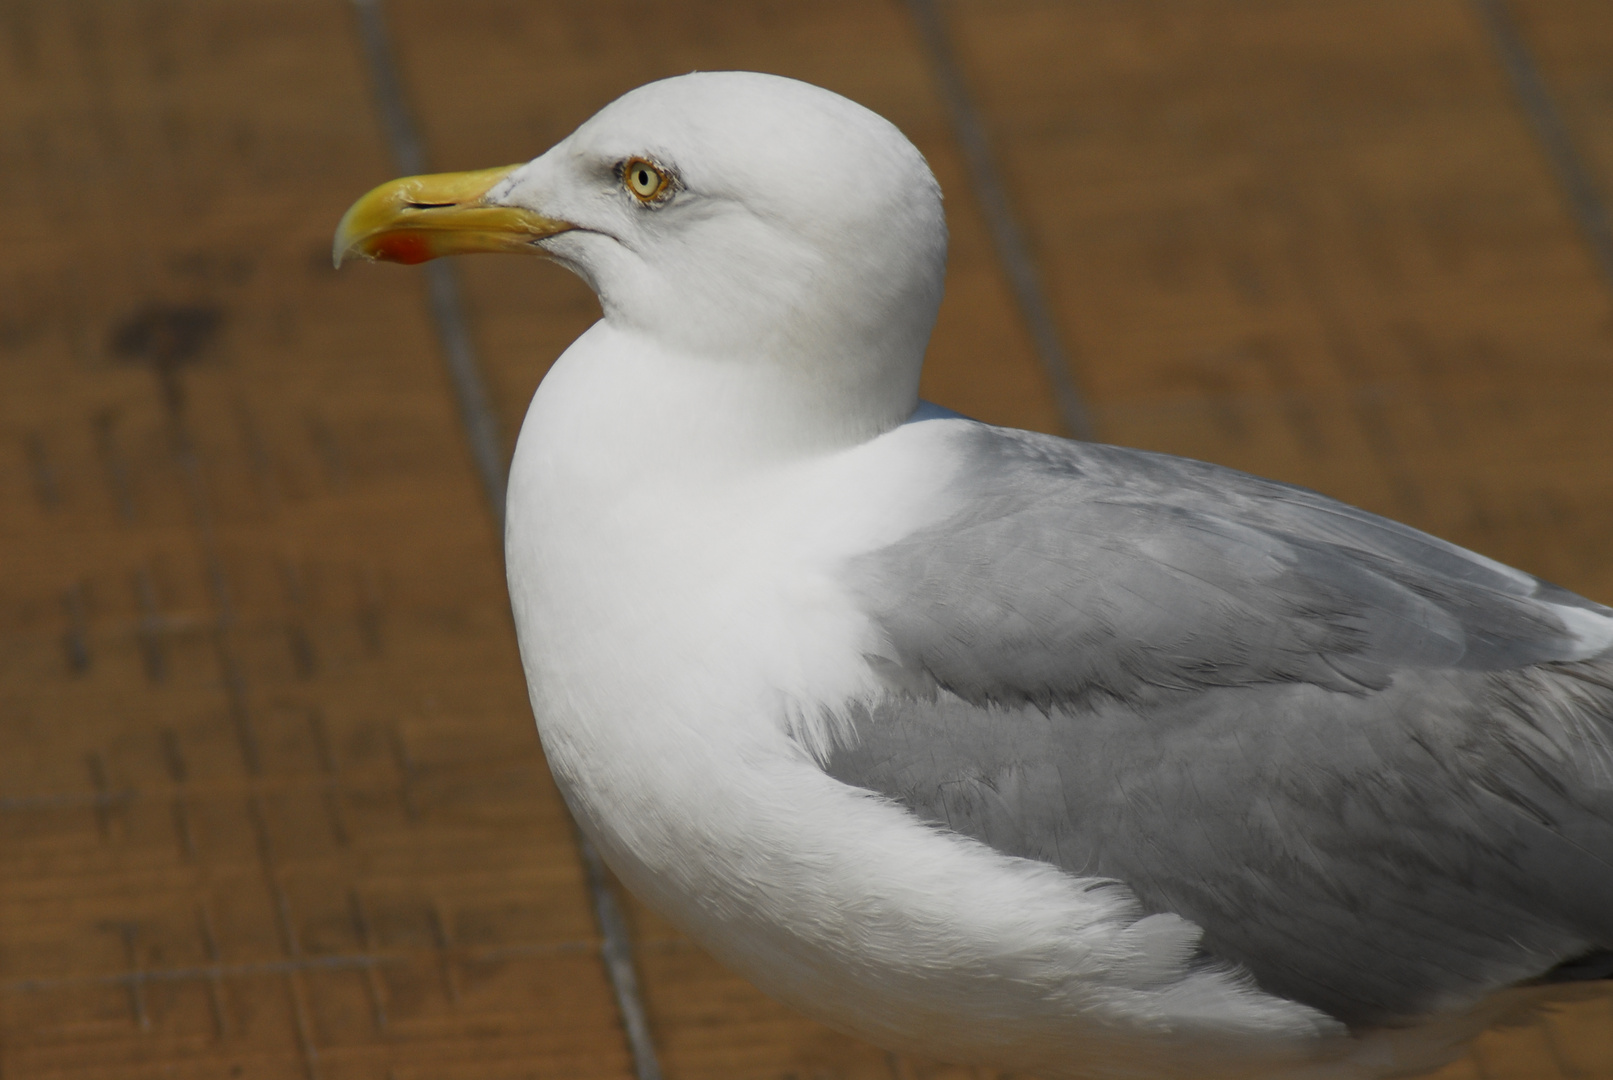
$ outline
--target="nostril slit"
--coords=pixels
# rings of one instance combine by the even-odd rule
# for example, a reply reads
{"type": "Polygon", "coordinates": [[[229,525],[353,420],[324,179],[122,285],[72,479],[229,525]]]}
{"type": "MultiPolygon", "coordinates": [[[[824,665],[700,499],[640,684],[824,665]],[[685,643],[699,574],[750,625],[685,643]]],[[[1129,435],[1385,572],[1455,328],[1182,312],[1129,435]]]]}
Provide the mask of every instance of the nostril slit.
{"type": "Polygon", "coordinates": [[[426,209],[451,207],[458,204],[451,202],[433,203],[423,202],[409,202],[405,204],[408,209],[426,209]]]}

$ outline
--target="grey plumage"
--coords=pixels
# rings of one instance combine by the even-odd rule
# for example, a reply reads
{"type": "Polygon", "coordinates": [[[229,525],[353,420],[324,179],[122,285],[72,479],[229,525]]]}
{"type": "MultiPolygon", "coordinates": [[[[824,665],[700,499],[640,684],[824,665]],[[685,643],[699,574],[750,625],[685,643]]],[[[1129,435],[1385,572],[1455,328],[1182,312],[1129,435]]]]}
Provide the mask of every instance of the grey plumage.
{"type": "Polygon", "coordinates": [[[1609,614],[1608,609],[1419,532],[1310,492],[1196,462],[953,421],[969,444],[956,517],[852,563],[847,573],[890,646],[870,660],[891,689],[877,701],[852,705],[853,734],[826,762],[828,772],[1008,853],[1125,883],[1147,912],[1174,911],[1202,926],[1205,960],[1242,963],[1266,989],[1317,1007],[1355,1026],[1390,1024],[1538,977],[1598,977],[1613,946],[1613,659],[1589,653],[1563,609],[1609,614]]]}

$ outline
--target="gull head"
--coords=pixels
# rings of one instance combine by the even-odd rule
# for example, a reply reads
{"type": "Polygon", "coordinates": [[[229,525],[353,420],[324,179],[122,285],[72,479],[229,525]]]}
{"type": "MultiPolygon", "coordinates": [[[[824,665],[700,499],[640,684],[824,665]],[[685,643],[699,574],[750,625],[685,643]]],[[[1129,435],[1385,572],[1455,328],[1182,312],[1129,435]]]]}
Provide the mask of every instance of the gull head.
{"type": "Polygon", "coordinates": [[[552,258],[586,279],[612,326],[648,337],[668,353],[789,371],[803,394],[822,396],[824,408],[853,399],[875,428],[899,422],[916,404],[919,367],[942,294],[947,234],[938,185],[919,151],[887,119],[841,96],[796,80],[745,71],[688,74],[645,85],[614,101],[549,151],[520,166],[393,180],[360,199],[343,219],[335,241],[336,262],[353,255],[402,263],[476,251],[530,252],[552,258]]]}

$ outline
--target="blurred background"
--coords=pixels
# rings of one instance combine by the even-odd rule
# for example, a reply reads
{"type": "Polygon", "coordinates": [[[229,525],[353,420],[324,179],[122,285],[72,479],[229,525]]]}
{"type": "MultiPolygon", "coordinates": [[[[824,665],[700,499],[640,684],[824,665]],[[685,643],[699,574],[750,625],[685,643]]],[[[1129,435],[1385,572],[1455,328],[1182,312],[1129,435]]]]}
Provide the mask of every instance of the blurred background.
{"type": "MultiPolygon", "coordinates": [[[[1613,7],[1604,0],[816,0],[384,0],[0,0],[0,534],[0,1077],[627,1078],[634,1068],[605,969],[585,876],[531,725],[503,589],[497,531],[469,446],[422,269],[330,265],[330,233],[350,201],[400,169],[387,109],[407,108],[431,169],[480,168],[532,158],[625,89],[689,69],[750,68],[810,79],[893,119],[927,154],[946,191],[953,241],[948,292],[927,368],[927,396],[982,419],[1184,454],[1295,482],[1422,527],[1604,601],[1613,601],[1613,273],[1613,7]]],[[[631,904],[627,923],[652,1037],[667,1080],[911,1080],[966,1072],[900,1059],[813,1025],[761,996],[631,904]]],[[[598,309],[583,284],[540,260],[485,258],[457,263],[462,317],[506,454],[533,386],[598,309]]],[[[1613,1077],[1613,1005],[1567,1008],[1545,1025],[1489,1036],[1450,1079],[1613,1077]]]]}

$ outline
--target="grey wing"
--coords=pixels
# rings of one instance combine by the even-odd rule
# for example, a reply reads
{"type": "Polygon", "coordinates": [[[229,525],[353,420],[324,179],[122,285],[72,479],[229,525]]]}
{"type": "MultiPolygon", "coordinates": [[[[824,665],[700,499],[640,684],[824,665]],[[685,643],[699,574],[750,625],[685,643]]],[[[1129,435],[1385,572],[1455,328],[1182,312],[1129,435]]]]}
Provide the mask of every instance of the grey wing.
{"type": "Polygon", "coordinates": [[[1613,942],[1613,667],[1608,609],[1434,538],[1315,494],[1200,463],[968,424],[971,468],[956,518],[854,562],[848,572],[889,645],[871,659],[891,691],[854,711],[854,736],[830,755],[827,771],[1009,853],[1124,882],[1147,910],[1175,912],[1201,925],[1208,955],[1243,964],[1264,987],[1358,1025],[1389,1023],[1548,974],[1599,973],[1613,942]]]}

